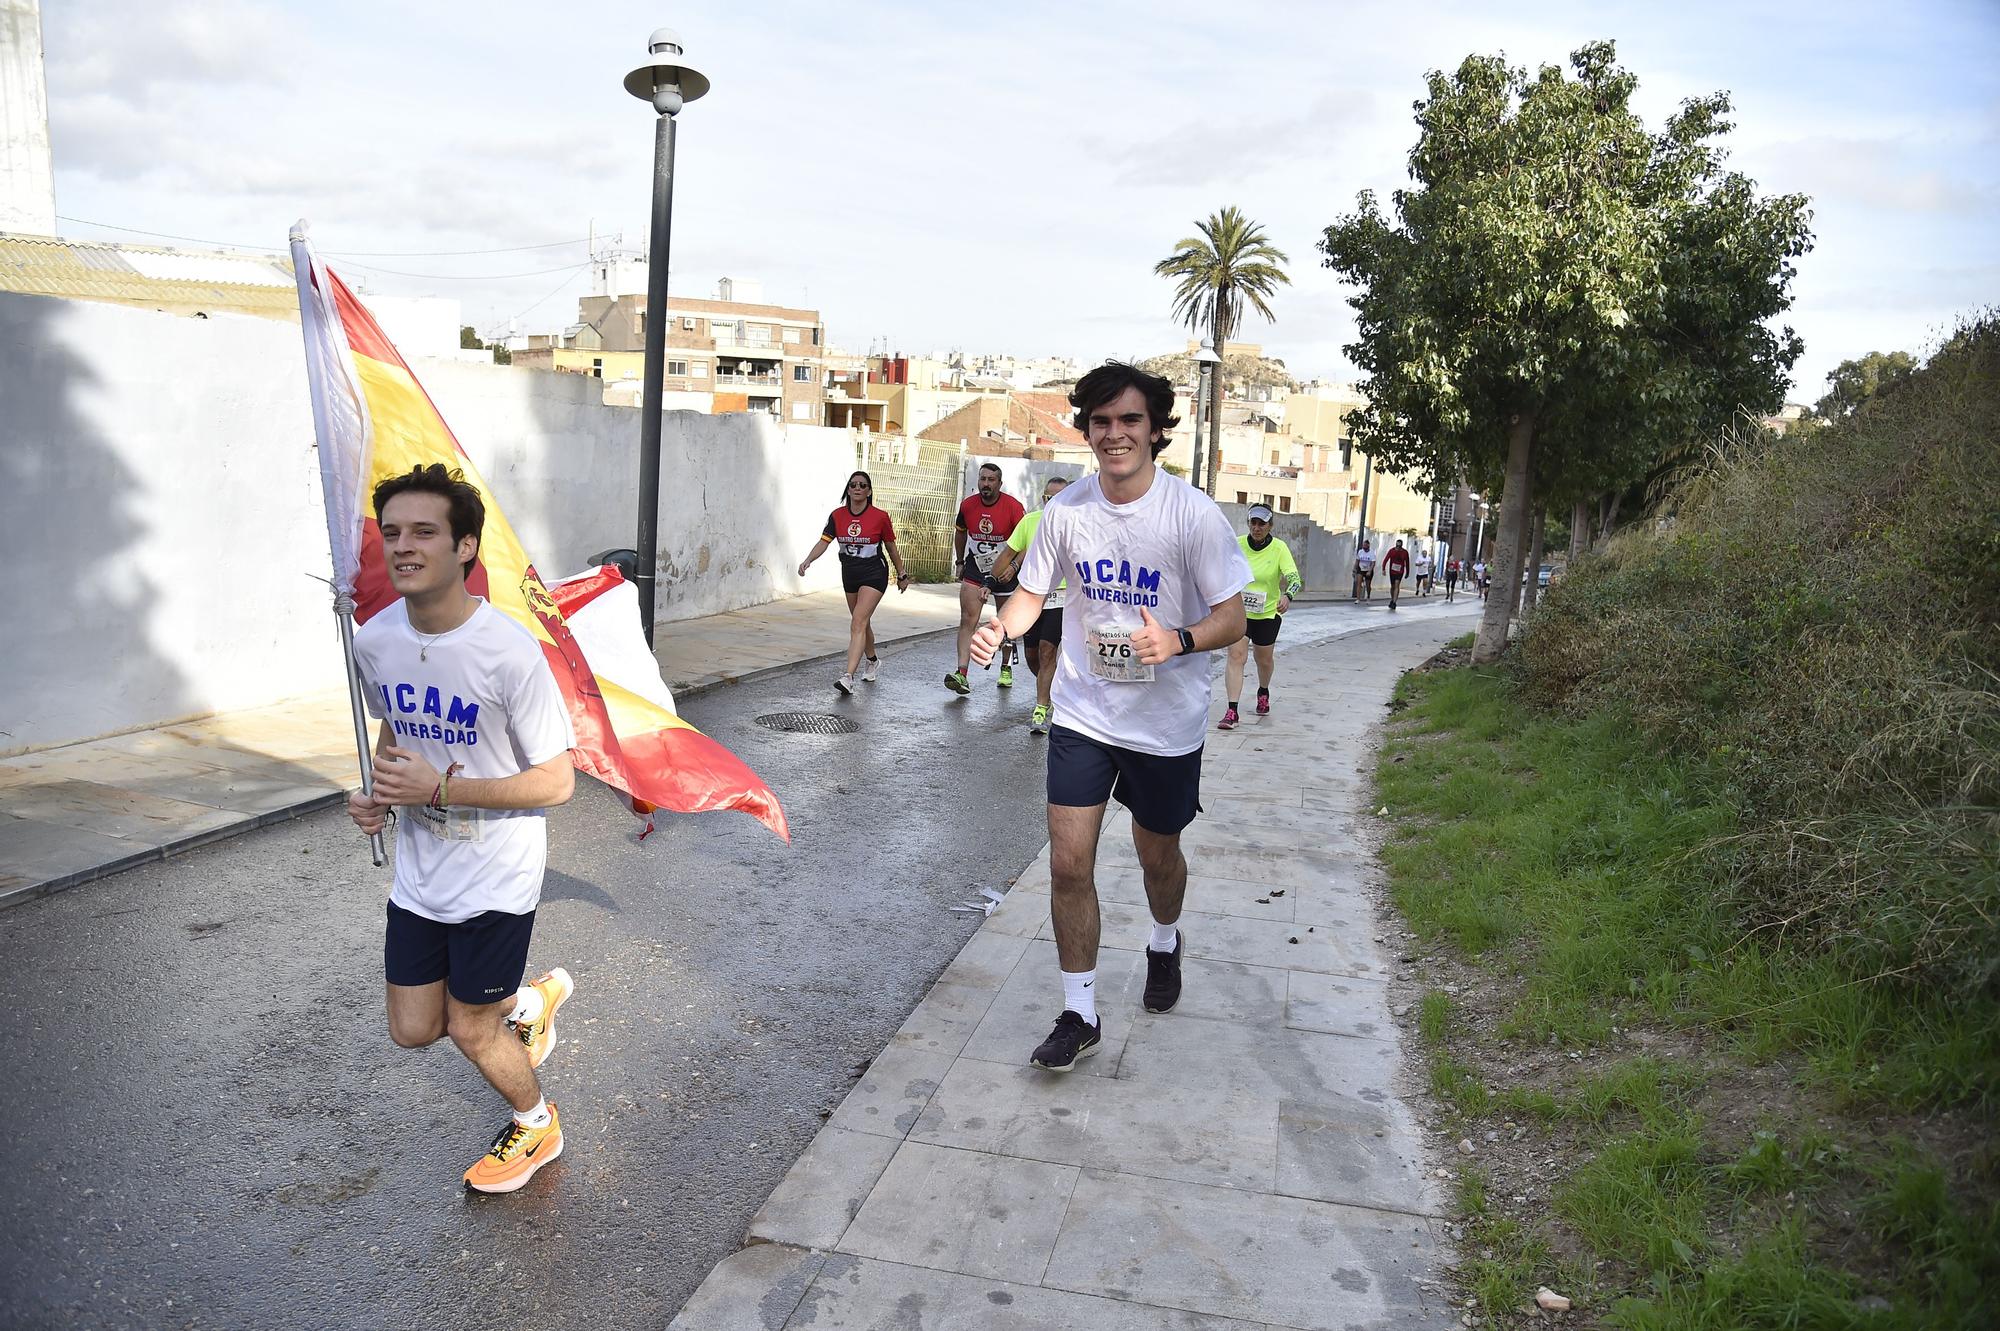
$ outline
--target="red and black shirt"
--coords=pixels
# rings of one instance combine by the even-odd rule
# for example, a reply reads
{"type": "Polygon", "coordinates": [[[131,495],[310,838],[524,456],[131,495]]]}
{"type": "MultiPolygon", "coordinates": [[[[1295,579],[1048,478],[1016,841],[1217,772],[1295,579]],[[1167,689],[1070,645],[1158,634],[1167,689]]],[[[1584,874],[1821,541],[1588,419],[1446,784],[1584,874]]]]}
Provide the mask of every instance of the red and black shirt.
{"type": "Polygon", "coordinates": [[[846,503],[833,510],[822,533],[825,538],[837,543],[840,557],[844,562],[873,565],[886,562],[882,544],[896,540],[893,524],[889,516],[871,502],[857,515],[846,503]]]}

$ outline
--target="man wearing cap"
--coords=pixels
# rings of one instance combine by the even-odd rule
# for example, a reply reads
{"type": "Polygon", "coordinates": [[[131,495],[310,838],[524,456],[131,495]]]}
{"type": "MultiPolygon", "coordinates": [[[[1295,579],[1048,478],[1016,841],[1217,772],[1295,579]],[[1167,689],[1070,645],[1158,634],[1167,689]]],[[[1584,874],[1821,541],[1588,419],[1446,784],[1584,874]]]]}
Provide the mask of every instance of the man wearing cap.
{"type": "Polygon", "coordinates": [[[1229,731],[1238,724],[1240,695],[1249,654],[1254,646],[1259,680],[1255,714],[1262,716],[1270,713],[1270,685],[1274,671],[1274,649],[1284,613],[1302,586],[1296,563],[1287,545],[1272,534],[1273,513],[1268,505],[1252,504],[1248,514],[1249,533],[1238,542],[1251,567],[1252,581],[1243,591],[1246,620],[1246,635],[1229,647],[1225,667],[1227,706],[1218,728],[1229,731]]]}

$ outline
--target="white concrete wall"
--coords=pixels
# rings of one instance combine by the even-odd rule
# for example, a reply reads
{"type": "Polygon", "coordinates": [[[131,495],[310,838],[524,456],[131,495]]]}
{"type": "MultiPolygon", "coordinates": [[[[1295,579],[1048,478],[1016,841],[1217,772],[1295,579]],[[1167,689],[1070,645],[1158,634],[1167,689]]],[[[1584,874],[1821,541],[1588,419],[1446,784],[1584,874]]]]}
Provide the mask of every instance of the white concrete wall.
{"type": "Polygon", "coordinates": [[[0,231],[54,236],[56,227],[51,148],[47,108],[43,49],[38,0],[0,0],[0,231]]]}
{"type": "MultiPolygon", "coordinates": [[[[0,608],[0,753],[42,747],[339,687],[339,659],[327,592],[309,579],[330,572],[300,337],[296,325],[229,315],[200,320],[114,306],[0,293],[0,564],[12,582],[0,608]]],[[[806,589],[793,571],[839,498],[854,455],[848,431],[779,426],[767,416],[667,413],[663,430],[657,618],[667,622],[760,603],[806,589]]],[[[639,414],[598,402],[599,382],[586,377],[417,358],[411,362],[545,576],[573,572],[597,551],[633,543],[639,414]]],[[[821,561],[809,585],[824,586],[830,562],[821,561]]]]}
{"type": "Polygon", "coordinates": [[[0,563],[10,587],[0,606],[0,752],[60,743],[225,708],[260,704],[340,685],[338,648],[328,592],[309,578],[331,573],[298,328],[227,313],[202,320],[106,305],[0,293],[0,563]]]}

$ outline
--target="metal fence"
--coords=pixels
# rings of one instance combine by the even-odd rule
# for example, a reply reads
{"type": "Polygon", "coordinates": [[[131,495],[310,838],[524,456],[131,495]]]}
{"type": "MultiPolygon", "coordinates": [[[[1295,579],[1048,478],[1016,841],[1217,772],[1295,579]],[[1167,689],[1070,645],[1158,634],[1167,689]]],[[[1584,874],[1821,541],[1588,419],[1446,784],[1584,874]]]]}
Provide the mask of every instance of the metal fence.
{"type": "Polygon", "coordinates": [[[952,541],[954,518],[962,495],[959,489],[963,449],[957,444],[916,439],[903,436],[864,436],[859,446],[857,466],[871,473],[875,503],[889,514],[897,529],[898,547],[911,574],[918,582],[943,582],[952,580],[952,541]]]}

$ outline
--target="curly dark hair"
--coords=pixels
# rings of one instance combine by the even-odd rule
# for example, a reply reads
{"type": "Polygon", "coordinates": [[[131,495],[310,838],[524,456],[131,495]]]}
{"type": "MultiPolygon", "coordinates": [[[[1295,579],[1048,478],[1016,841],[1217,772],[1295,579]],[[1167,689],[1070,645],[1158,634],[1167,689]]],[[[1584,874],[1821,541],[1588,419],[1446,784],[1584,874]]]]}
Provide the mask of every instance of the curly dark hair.
{"type": "MultiPolygon", "coordinates": [[[[433,494],[447,499],[453,546],[469,535],[479,542],[482,536],[485,511],[480,491],[466,480],[459,469],[447,467],[442,463],[414,466],[410,471],[384,480],[374,488],[372,500],[378,522],[388,502],[399,495],[407,493],[433,494]]],[[[476,547],[473,558],[462,563],[462,574],[467,580],[478,556],[476,547]]]]}
{"type": "Polygon", "coordinates": [[[1151,426],[1160,436],[1151,442],[1151,454],[1156,458],[1167,448],[1166,433],[1179,425],[1181,419],[1172,413],[1175,394],[1171,381],[1127,363],[1111,360],[1091,370],[1080,379],[1069,394],[1069,403],[1076,408],[1073,424],[1078,431],[1088,436],[1088,420],[1091,413],[1119,396],[1129,388],[1138,388],[1146,402],[1151,426]]]}

